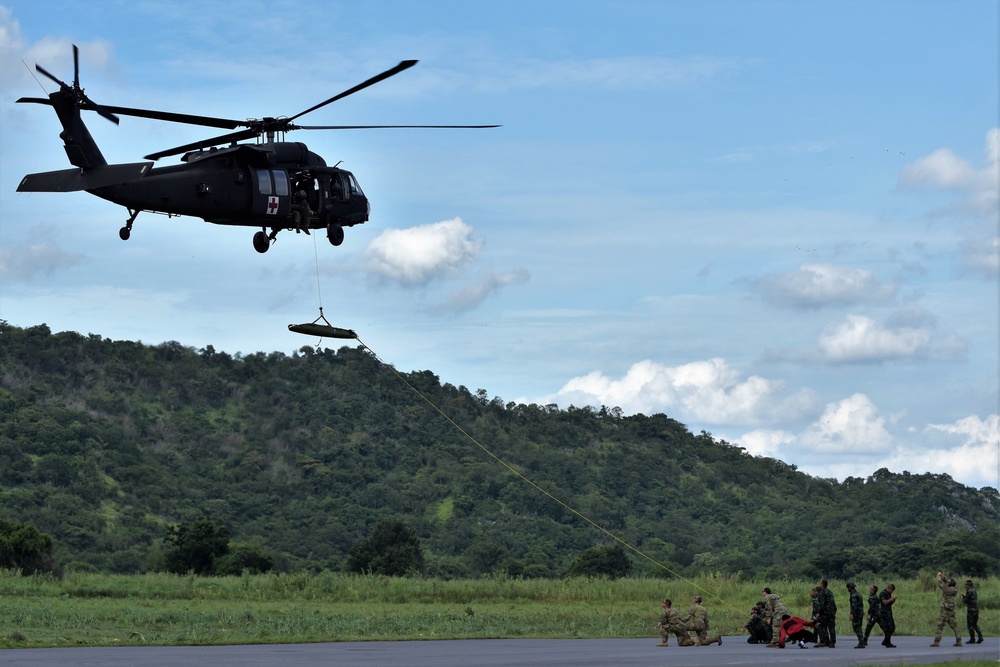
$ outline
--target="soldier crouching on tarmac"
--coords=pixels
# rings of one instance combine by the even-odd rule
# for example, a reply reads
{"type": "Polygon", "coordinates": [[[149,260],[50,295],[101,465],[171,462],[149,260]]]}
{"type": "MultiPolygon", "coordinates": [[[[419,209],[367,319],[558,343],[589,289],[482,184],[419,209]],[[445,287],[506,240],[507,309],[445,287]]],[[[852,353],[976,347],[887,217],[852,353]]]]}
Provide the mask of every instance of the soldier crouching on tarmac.
{"type": "Polygon", "coordinates": [[[709,626],[708,611],[701,605],[702,599],[701,595],[693,597],[693,603],[687,614],[682,620],[686,622],[688,629],[694,631],[698,637],[694,640],[696,645],[705,646],[714,643],[722,644],[722,640],[721,636],[708,637],[707,633],[709,626]]]}
{"type": "Polygon", "coordinates": [[[690,638],[687,626],[677,611],[672,609],[672,602],[669,598],[662,601],[663,613],[658,624],[659,631],[662,642],[656,646],[665,647],[669,646],[669,637],[671,633],[675,634],[678,646],[693,646],[697,644],[690,638]]]}

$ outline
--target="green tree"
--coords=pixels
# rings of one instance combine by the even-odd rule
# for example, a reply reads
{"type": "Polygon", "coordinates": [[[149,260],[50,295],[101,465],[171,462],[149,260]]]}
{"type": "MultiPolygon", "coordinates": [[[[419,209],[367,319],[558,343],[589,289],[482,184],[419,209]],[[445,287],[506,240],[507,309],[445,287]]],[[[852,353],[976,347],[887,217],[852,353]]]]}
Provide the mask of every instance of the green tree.
{"type": "Polygon", "coordinates": [[[569,576],[587,576],[591,577],[604,576],[612,579],[626,577],[631,573],[632,566],[631,561],[621,544],[609,547],[605,546],[594,546],[581,553],[571,566],[568,573],[569,576]]]}
{"type": "Polygon", "coordinates": [[[207,575],[213,572],[216,559],[228,553],[229,533],[225,527],[219,526],[210,520],[203,518],[170,527],[165,540],[169,547],[166,553],[166,564],[168,571],[180,574],[191,572],[200,575],[207,575]]]}
{"type": "Polygon", "coordinates": [[[227,553],[214,559],[213,573],[220,576],[231,575],[241,575],[245,572],[252,574],[259,574],[272,570],[274,565],[274,559],[258,547],[253,545],[239,544],[231,544],[227,553]]]}
{"type": "Polygon", "coordinates": [[[0,569],[18,569],[25,576],[41,573],[59,573],[52,555],[53,541],[50,536],[42,533],[32,526],[0,518],[0,569]]]}
{"type": "Polygon", "coordinates": [[[389,576],[403,576],[421,573],[424,568],[424,559],[419,539],[413,530],[399,520],[383,520],[376,526],[371,535],[354,546],[349,553],[346,567],[349,571],[366,572],[389,576]]]}

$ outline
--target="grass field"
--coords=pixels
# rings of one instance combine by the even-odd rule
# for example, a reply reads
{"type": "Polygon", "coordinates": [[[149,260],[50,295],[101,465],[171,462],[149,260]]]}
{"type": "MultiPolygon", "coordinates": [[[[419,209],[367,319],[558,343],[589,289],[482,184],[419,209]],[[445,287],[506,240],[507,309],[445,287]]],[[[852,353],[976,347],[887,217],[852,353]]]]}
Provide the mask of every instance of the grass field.
{"type": "MultiPolygon", "coordinates": [[[[419,640],[473,638],[623,638],[655,637],[661,598],[671,597],[676,608],[686,609],[695,593],[704,596],[714,634],[741,635],[750,610],[766,584],[779,594],[792,614],[808,616],[811,581],[753,581],[715,575],[690,581],[652,579],[595,580],[591,579],[527,580],[505,577],[449,581],[332,574],[280,574],[211,578],[162,574],[129,575],[70,574],[61,580],[48,577],[24,577],[10,571],[0,573],[0,647],[232,644],[237,643],[284,643],[361,640],[419,640]]],[[[933,580],[895,581],[899,598],[894,610],[899,635],[929,635],[934,633],[939,597],[933,580]]],[[[983,632],[992,639],[1000,635],[1000,578],[977,581],[983,632]]],[[[838,603],[838,633],[846,639],[851,635],[844,582],[829,582],[838,603]]],[[[960,629],[965,635],[964,607],[958,610],[960,629]]]]}

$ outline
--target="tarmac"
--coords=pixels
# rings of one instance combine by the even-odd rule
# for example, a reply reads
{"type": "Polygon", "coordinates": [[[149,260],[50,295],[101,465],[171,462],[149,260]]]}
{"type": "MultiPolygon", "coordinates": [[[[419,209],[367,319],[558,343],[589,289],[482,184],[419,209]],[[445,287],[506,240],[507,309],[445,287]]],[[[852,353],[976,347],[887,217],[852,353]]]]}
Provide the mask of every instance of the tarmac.
{"type": "Polygon", "coordinates": [[[951,639],[938,648],[931,648],[932,637],[893,637],[898,648],[886,648],[873,641],[867,649],[853,649],[854,640],[844,642],[833,649],[791,646],[781,649],[769,649],[763,645],[749,645],[744,636],[723,637],[723,644],[701,647],[657,647],[658,639],[520,639],[282,644],[211,646],[178,646],[18,649],[0,649],[0,664],[21,667],[100,667],[112,666],[175,667],[270,667],[327,667],[331,665],[355,667],[614,667],[728,667],[748,665],[804,665],[808,667],[830,667],[934,664],[938,662],[965,660],[1000,660],[1000,641],[990,637],[982,644],[953,647],[951,639]]]}

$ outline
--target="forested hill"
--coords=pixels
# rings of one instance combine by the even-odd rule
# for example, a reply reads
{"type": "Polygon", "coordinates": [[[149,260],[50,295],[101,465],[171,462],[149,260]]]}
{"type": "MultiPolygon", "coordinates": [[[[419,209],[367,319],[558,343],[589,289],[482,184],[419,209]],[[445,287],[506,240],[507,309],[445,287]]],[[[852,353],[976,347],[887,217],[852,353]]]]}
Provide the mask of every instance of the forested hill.
{"type": "MultiPolygon", "coordinates": [[[[170,343],[153,346],[69,332],[54,334],[44,325],[23,329],[0,321],[0,517],[32,525],[55,538],[57,559],[66,567],[128,572],[145,570],[170,525],[206,518],[228,528],[234,541],[260,547],[273,556],[278,569],[342,569],[348,552],[383,518],[399,519],[417,533],[424,551],[427,575],[444,577],[475,576],[500,570],[524,576],[561,577],[583,550],[611,540],[493,460],[372,355],[355,348],[237,356],[170,343]]],[[[922,568],[941,568],[976,576],[1000,573],[1000,496],[995,488],[968,488],[945,475],[895,473],[884,469],[842,482],[811,477],[778,460],[749,456],[742,448],[694,434],[664,414],[623,416],[618,411],[515,404],[440,382],[431,371],[402,376],[462,428],[537,485],[671,569],[688,575],[701,571],[861,578],[866,572],[907,576],[922,568]]],[[[643,559],[633,559],[636,573],[660,572],[643,559]]]]}

